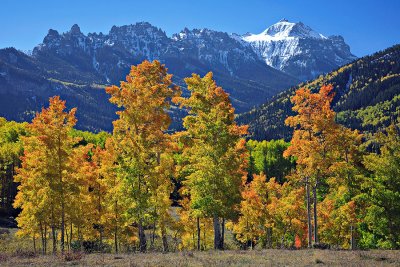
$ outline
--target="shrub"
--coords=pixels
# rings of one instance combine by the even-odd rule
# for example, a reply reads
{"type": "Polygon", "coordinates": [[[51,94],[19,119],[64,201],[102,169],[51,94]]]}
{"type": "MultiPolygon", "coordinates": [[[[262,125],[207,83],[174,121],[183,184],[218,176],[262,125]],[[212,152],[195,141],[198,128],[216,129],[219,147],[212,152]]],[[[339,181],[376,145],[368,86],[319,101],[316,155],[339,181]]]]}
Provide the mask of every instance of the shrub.
{"type": "Polygon", "coordinates": [[[102,243],[101,245],[99,241],[89,241],[87,240],[85,241],[80,242],[76,241],[71,243],[71,247],[72,251],[77,252],[82,250],[86,253],[100,252],[105,253],[111,253],[112,249],[112,247],[108,244],[102,243]]]}
{"type": "Polygon", "coordinates": [[[315,243],[314,245],[313,243],[313,248],[316,249],[322,249],[322,250],[326,249],[330,249],[330,245],[329,244],[321,243],[315,243]]]}

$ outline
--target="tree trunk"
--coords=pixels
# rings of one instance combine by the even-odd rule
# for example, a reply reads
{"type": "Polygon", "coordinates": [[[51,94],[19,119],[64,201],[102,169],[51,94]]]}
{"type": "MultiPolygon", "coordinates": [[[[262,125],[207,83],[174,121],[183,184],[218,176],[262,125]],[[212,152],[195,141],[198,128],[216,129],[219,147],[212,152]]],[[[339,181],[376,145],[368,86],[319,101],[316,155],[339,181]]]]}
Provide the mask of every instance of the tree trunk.
{"type": "Polygon", "coordinates": [[[65,233],[65,206],[64,187],[62,173],[62,168],[61,147],[61,143],[60,136],[58,136],[58,177],[60,185],[61,201],[61,230],[60,228],[61,234],[61,251],[62,255],[64,253],[65,233]]]}
{"type": "Polygon", "coordinates": [[[45,252],[45,243],[43,230],[41,228],[41,234],[42,248],[42,253],[44,256],[45,252]]]}
{"type": "Polygon", "coordinates": [[[167,236],[166,229],[164,225],[162,225],[161,228],[162,241],[163,247],[163,252],[168,252],[169,248],[168,247],[168,241],[167,236]]]}
{"type": "Polygon", "coordinates": [[[68,227],[66,227],[65,230],[66,243],[68,251],[69,251],[69,240],[68,227]]]}
{"type": "Polygon", "coordinates": [[[39,223],[40,228],[40,232],[42,247],[42,253],[44,256],[44,232],[42,222],[39,223]]]}
{"type": "Polygon", "coordinates": [[[307,211],[307,220],[308,238],[308,248],[311,248],[312,246],[312,231],[311,212],[311,207],[310,190],[309,179],[307,176],[306,181],[306,193],[307,211]]]}
{"type": "Polygon", "coordinates": [[[203,230],[204,228],[203,233],[203,242],[202,249],[205,250],[206,250],[206,222],[204,219],[203,226],[203,230]]]}
{"type": "Polygon", "coordinates": [[[317,245],[319,243],[318,234],[318,227],[317,210],[317,183],[313,188],[313,203],[314,221],[314,241],[317,245]]]}
{"type": "Polygon", "coordinates": [[[118,228],[116,224],[114,232],[114,239],[115,253],[118,254],[118,238],[117,236],[118,232],[118,228]]]}
{"type": "Polygon", "coordinates": [[[100,249],[99,247],[100,252],[104,252],[103,249],[103,232],[102,225],[100,225],[99,234],[99,239],[100,249]]]}
{"type": "Polygon", "coordinates": [[[83,238],[80,225],[77,226],[77,231],[79,243],[79,247],[81,252],[85,251],[84,250],[83,243],[83,238]]]}
{"type": "Polygon", "coordinates": [[[144,229],[142,223],[143,222],[139,222],[138,226],[139,238],[139,248],[140,252],[146,252],[147,247],[147,243],[145,234],[144,229]]]}
{"type": "Polygon", "coordinates": [[[200,219],[201,218],[197,217],[197,250],[200,251],[201,249],[200,245],[201,243],[200,244],[201,240],[201,232],[200,223],[200,219]]]}
{"type": "Polygon", "coordinates": [[[56,232],[55,227],[56,226],[52,225],[52,242],[53,250],[53,254],[56,254],[57,250],[56,243],[56,232]]]}
{"type": "Polygon", "coordinates": [[[45,224],[44,229],[44,254],[47,254],[47,227],[45,224]]]}
{"type": "Polygon", "coordinates": [[[64,202],[62,202],[62,212],[61,229],[61,252],[63,255],[64,251],[65,234],[65,217],[64,202]]]}
{"type": "MultiPolygon", "coordinates": [[[[115,201],[114,205],[115,217],[115,224],[114,241],[115,249],[115,253],[118,254],[118,201],[115,201]]],[[[114,183],[115,185],[115,182],[114,183]]]]}
{"type": "Polygon", "coordinates": [[[154,248],[155,237],[156,227],[156,223],[154,222],[153,224],[151,238],[150,250],[153,250],[154,248]]]}
{"type": "Polygon", "coordinates": [[[269,249],[271,248],[270,245],[271,236],[270,233],[270,227],[267,227],[266,230],[266,237],[265,244],[265,248],[269,249]]]}
{"type": "Polygon", "coordinates": [[[269,227],[269,248],[272,248],[273,247],[272,243],[273,245],[273,238],[272,240],[273,236],[273,228],[271,227],[269,227]]]}
{"type": "Polygon", "coordinates": [[[220,249],[222,249],[223,251],[224,247],[224,242],[225,226],[225,220],[226,219],[222,218],[221,229],[221,234],[220,245],[220,249]]]}
{"type": "Polygon", "coordinates": [[[214,233],[214,249],[218,250],[222,250],[221,243],[221,232],[219,219],[217,215],[214,215],[213,219],[214,233]]]}
{"type": "Polygon", "coordinates": [[[351,246],[351,250],[354,250],[355,249],[355,245],[354,230],[353,225],[352,223],[350,227],[351,235],[351,241],[350,239],[351,246]]]}
{"type": "MultiPolygon", "coordinates": [[[[101,222],[101,215],[102,211],[101,200],[101,195],[100,190],[101,192],[100,184],[98,184],[98,212],[99,218],[98,216],[98,221],[101,222]]],[[[104,228],[102,224],[99,223],[99,237],[100,249],[102,253],[103,251],[103,232],[104,228]]]]}
{"type": "Polygon", "coordinates": [[[72,240],[73,236],[73,225],[71,220],[70,227],[70,236],[69,245],[69,249],[71,249],[72,240]]]}

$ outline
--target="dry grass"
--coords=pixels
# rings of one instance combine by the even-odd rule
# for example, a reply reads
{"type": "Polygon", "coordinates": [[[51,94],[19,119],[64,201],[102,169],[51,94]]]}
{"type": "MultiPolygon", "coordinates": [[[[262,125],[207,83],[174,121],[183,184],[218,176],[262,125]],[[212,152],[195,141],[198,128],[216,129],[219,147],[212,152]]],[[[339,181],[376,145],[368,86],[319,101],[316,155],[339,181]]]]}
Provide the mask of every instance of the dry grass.
{"type": "Polygon", "coordinates": [[[296,251],[284,250],[239,251],[231,251],[218,252],[214,251],[202,252],[190,252],[170,253],[122,254],[118,255],[110,254],[93,254],[85,255],[80,259],[67,261],[65,257],[55,256],[39,256],[26,258],[15,255],[2,255],[0,265],[5,266],[69,266],[73,265],[78,266],[208,266],[206,267],[215,266],[319,266],[323,265],[330,266],[400,266],[400,251],[385,251],[381,250],[363,251],[344,251],[322,250],[300,250],[296,251]]]}
{"type": "Polygon", "coordinates": [[[239,250],[192,252],[161,253],[151,252],[144,254],[139,253],[127,254],[95,254],[67,253],[63,256],[50,256],[52,255],[43,256],[33,253],[32,240],[25,238],[16,238],[15,233],[16,229],[8,229],[8,233],[3,233],[0,237],[0,266],[115,266],[206,266],[206,267],[217,266],[327,266],[400,266],[400,251],[379,250],[361,251],[309,250],[276,250],[278,249],[246,251],[239,250]]]}

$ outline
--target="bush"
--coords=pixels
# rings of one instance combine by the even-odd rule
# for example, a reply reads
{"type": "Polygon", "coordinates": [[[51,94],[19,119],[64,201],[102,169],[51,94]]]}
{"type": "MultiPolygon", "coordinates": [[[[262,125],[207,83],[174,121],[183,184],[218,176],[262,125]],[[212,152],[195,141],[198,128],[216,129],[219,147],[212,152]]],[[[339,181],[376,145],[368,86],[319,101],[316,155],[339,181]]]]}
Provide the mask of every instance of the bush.
{"type": "Polygon", "coordinates": [[[100,252],[105,253],[111,253],[112,249],[112,248],[110,245],[103,243],[101,245],[99,241],[86,241],[88,240],[80,242],[76,241],[75,241],[71,243],[71,249],[75,252],[81,251],[82,250],[86,253],[100,252]]]}
{"type": "Polygon", "coordinates": [[[81,242],[77,241],[72,241],[70,245],[72,251],[75,252],[81,251],[81,242]]]}
{"type": "Polygon", "coordinates": [[[313,248],[316,249],[322,249],[322,250],[326,249],[330,249],[330,245],[329,244],[321,243],[315,243],[314,245],[313,243],[313,248]]]}

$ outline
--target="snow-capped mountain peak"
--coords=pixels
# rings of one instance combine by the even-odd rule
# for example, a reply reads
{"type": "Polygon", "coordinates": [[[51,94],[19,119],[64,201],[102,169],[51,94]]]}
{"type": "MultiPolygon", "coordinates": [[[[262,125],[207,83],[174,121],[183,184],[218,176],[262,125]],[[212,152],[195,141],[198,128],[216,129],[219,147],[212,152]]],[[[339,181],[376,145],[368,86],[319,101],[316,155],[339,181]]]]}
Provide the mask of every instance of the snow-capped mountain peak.
{"type": "Polygon", "coordinates": [[[328,39],[325,36],[313,30],[309,27],[301,22],[296,23],[290,22],[286,19],[282,19],[259,34],[248,34],[244,35],[244,39],[249,42],[258,41],[276,41],[285,39],[290,38],[307,38],[324,39],[328,39]]]}
{"type": "Polygon", "coordinates": [[[315,31],[308,26],[301,22],[296,23],[283,19],[258,34],[254,34],[248,33],[242,36],[242,40],[251,45],[256,54],[270,66],[290,74],[302,80],[311,79],[322,73],[330,71],[338,66],[343,65],[356,58],[350,51],[349,47],[341,36],[327,37],[322,34],[315,31]]]}

